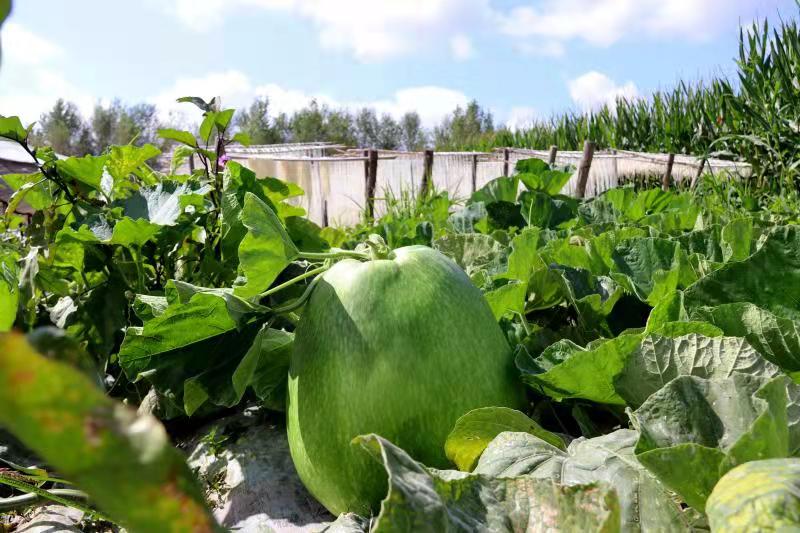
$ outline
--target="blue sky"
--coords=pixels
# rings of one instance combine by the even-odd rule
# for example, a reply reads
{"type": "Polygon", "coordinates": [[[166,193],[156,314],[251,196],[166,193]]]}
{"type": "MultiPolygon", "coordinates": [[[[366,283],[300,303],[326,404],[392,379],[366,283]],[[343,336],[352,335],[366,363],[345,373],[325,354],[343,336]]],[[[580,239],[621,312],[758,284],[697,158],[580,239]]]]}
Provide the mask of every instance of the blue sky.
{"type": "Polygon", "coordinates": [[[571,109],[587,109],[620,95],[635,96],[672,86],[680,78],[691,80],[734,73],[739,26],[762,16],[792,18],[799,12],[793,0],[203,0],[16,0],[10,21],[3,29],[3,64],[0,73],[0,114],[18,114],[28,121],[34,120],[60,96],[75,101],[87,114],[95,103],[118,97],[127,102],[156,102],[165,117],[180,111],[172,101],[181,95],[222,96],[226,105],[242,106],[258,95],[268,95],[277,109],[291,112],[314,98],[330,105],[354,108],[367,104],[394,115],[416,108],[430,126],[456,106],[474,98],[493,111],[499,122],[523,123],[531,118],[571,109]]]}

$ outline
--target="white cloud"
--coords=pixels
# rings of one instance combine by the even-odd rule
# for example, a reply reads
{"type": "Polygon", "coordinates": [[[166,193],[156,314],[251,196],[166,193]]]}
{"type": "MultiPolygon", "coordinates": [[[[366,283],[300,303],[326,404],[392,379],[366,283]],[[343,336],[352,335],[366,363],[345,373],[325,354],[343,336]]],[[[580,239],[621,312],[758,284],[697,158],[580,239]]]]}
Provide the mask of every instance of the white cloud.
{"type": "Polygon", "coordinates": [[[189,104],[176,102],[178,98],[186,96],[199,96],[207,100],[216,97],[221,97],[223,105],[227,107],[236,107],[246,104],[254,95],[252,84],[249,79],[244,73],[234,70],[213,73],[200,77],[180,78],[169,87],[149,99],[150,103],[155,104],[158,108],[160,113],[165,120],[171,115],[182,115],[188,120],[197,120],[201,115],[200,110],[189,104]]]}
{"type": "Polygon", "coordinates": [[[439,124],[444,117],[449,114],[458,106],[465,107],[471,99],[461,91],[435,86],[423,86],[402,89],[395,92],[391,99],[368,102],[346,104],[346,107],[353,108],[366,106],[373,107],[380,113],[388,113],[396,118],[409,111],[416,111],[419,115],[424,126],[429,128],[439,124]]]}
{"type": "Polygon", "coordinates": [[[744,11],[752,11],[752,0],[639,0],[543,0],[533,5],[529,2],[505,12],[495,12],[495,20],[501,33],[520,39],[544,38],[552,42],[563,43],[577,40],[586,42],[594,46],[607,47],[629,36],[635,36],[647,39],[669,37],[700,41],[712,38],[720,28],[735,27],[738,19],[744,11]]]}
{"type": "Polygon", "coordinates": [[[505,123],[506,127],[513,131],[520,130],[530,126],[539,118],[539,114],[537,110],[531,107],[521,106],[512,108],[505,123]]]}
{"type": "Polygon", "coordinates": [[[4,60],[27,65],[41,65],[58,58],[63,55],[63,50],[55,44],[14,22],[10,22],[3,27],[2,39],[6,44],[4,60]]]}
{"type": "Polygon", "coordinates": [[[188,104],[177,104],[176,99],[182,96],[200,96],[206,99],[216,96],[221,97],[224,106],[238,108],[246,106],[256,97],[265,96],[269,98],[272,115],[283,112],[290,114],[303,108],[313,100],[333,108],[343,108],[354,111],[363,107],[372,107],[380,114],[387,113],[397,118],[407,111],[418,111],[424,126],[431,127],[437,124],[457,106],[465,106],[470,100],[463,92],[436,86],[424,86],[399,89],[389,98],[366,101],[339,100],[325,93],[310,93],[272,83],[261,85],[254,84],[245,73],[234,70],[212,73],[202,77],[180,79],[168,88],[149,100],[160,108],[163,119],[178,119],[183,122],[199,121],[200,111],[188,104]]]}
{"type": "Polygon", "coordinates": [[[37,121],[42,113],[51,108],[57,99],[61,98],[75,103],[83,114],[89,114],[93,108],[96,99],[87,91],[75,85],[61,69],[60,63],[65,54],[60,47],[43,37],[18,24],[11,22],[3,27],[3,64],[0,73],[0,115],[18,115],[26,123],[37,121]]]}
{"type": "Polygon", "coordinates": [[[584,112],[594,110],[607,104],[614,110],[618,98],[632,99],[638,97],[638,90],[635,84],[630,81],[622,85],[618,85],[606,75],[596,71],[592,71],[568,82],[568,86],[571,98],[584,112]]]}
{"type": "Polygon", "coordinates": [[[531,40],[520,40],[515,47],[518,51],[524,55],[532,57],[545,57],[556,58],[563,57],[566,53],[565,46],[561,42],[553,40],[537,39],[531,40]]]}
{"type": "Polygon", "coordinates": [[[474,57],[475,52],[471,40],[465,34],[459,34],[452,37],[451,42],[451,51],[454,58],[459,61],[465,61],[474,57]]]}
{"type": "Polygon", "coordinates": [[[318,29],[320,44],[327,49],[352,53],[360,61],[377,61],[448,43],[458,59],[467,53],[462,34],[477,24],[490,18],[489,0],[393,0],[378,2],[366,0],[175,0],[161,4],[188,27],[200,31],[209,31],[228,14],[241,9],[259,9],[283,12],[311,22],[318,29]],[[458,39],[458,45],[454,45],[452,39],[458,39]]]}

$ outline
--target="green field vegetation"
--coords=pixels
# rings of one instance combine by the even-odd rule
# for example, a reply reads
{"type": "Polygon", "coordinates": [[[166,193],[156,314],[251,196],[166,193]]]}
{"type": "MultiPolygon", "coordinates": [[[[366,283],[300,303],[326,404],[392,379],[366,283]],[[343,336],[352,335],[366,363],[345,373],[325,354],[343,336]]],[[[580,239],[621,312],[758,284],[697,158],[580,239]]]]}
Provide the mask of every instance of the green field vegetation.
{"type": "MultiPolygon", "coordinates": [[[[151,163],[162,151],[153,144],[110,145],[95,155],[61,158],[16,117],[0,117],[0,136],[30,152],[36,173],[2,176],[15,193],[0,220],[0,444],[15,442],[36,458],[35,467],[0,457],[0,514],[54,501],[80,508],[96,531],[121,526],[132,532],[221,532],[203,493],[210,481],[197,479],[171,438],[207,422],[257,404],[268,410],[271,424],[286,424],[297,472],[314,496],[338,518],[331,531],[741,531],[800,528],[800,205],[795,182],[794,122],[796,87],[790,82],[800,44],[794,23],[785,23],[769,40],[766,26],[744,35],[742,77],[735,90],[722,82],[606,112],[609,128],[592,139],[603,145],[678,151],[729,151],[754,163],[757,174],[746,182],[705,175],[695,188],[662,190],[643,182],[610,190],[593,199],[577,199],[559,194],[572,174],[533,159],[518,162],[514,176],[494,179],[463,202],[435,190],[388,199],[388,214],[352,227],[318,227],[295,202],[305,192],[295,184],[256,174],[224,156],[231,142],[248,143],[233,110],[196,97],[180,99],[204,112],[196,132],[161,127],[156,136],[177,146],[170,169],[161,173],[151,163]],[[686,111],[712,120],[710,131],[677,119],[686,111]],[[174,172],[189,155],[201,162],[189,176],[174,172]],[[22,201],[35,210],[31,218],[14,213],[22,201]],[[135,413],[147,397],[150,414],[135,413]]],[[[562,131],[542,126],[539,141],[550,145],[562,131]]],[[[215,449],[225,446],[227,434],[206,437],[215,449]]]]}
{"type": "MultiPolygon", "coordinates": [[[[370,324],[389,347],[406,345],[398,319],[440,324],[441,334],[413,339],[422,366],[428,341],[439,350],[466,337],[452,301],[476,290],[489,320],[468,333],[505,339],[499,356],[512,371],[515,387],[526,385],[526,402],[470,403],[477,385],[463,399],[478,410],[449,415],[415,455],[442,457],[431,471],[395,444],[408,438],[403,427],[382,420],[383,434],[361,436],[349,453],[374,455],[391,475],[388,501],[348,500],[353,481],[326,478],[321,488],[305,469],[304,480],[333,511],[361,511],[363,518],[343,514],[342,523],[367,529],[370,510],[378,516],[373,529],[497,529],[545,525],[605,530],[690,530],[737,521],[749,508],[729,479],[719,493],[716,482],[738,467],[790,470],[800,444],[794,379],[800,371],[800,235],[797,198],[705,177],[694,191],[620,187],[588,201],[559,195],[570,175],[536,160],[520,161],[513,177],[495,179],[458,206],[444,192],[394,198],[385,217],[350,228],[319,228],[289,201],[304,192],[295,185],[257,175],[222,156],[234,113],[198,99],[187,99],[207,115],[197,134],[165,129],[159,134],[182,144],[176,159],[195,152],[204,162],[193,175],[160,174],[146,164],[159,153],[153,146],[113,146],[103,155],[57,160],[48,149],[37,150],[39,173],[4,177],[16,190],[13,201],[27,201],[37,212],[28,223],[9,210],[2,219],[0,314],[0,336],[0,423],[42,459],[41,469],[0,472],[11,503],[33,491],[47,498],[61,498],[64,477],[88,493],[98,517],[144,532],[155,524],[172,524],[174,532],[216,528],[204,509],[201,490],[170,445],[161,424],[150,418],[146,437],[134,437],[124,428],[140,422],[118,402],[137,406],[148,393],[159,398],[156,414],[169,429],[257,403],[279,412],[286,410],[287,384],[305,375],[294,351],[295,332],[308,313],[320,318],[304,342],[345,347],[356,341],[335,324],[329,297],[314,298],[332,273],[390,259],[416,245],[448,259],[464,281],[446,281],[436,298],[421,298],[425,283],[402,297],[401,318],[370,324]],[[407,491],[406,478],[423,479],[430,492],[407,491]],[[182,481],[168,498],[162,495],[175,476],[182,481]],[[455,484],[465,493],[452,500],[455,484]]],[[[380,397],[351,398],[343,415],[355,428],[370,417],[351,406],[366,405],[377,414],[393,393],[384,385],[380,397]]],[[[411,379],[435,398],[452,405],[439,380],[407,371],[396,376],[400,389],[411,379]]],[[[14,118],[1,119],[0,135],[28,147],[28,131],[14,118]]],[[[392,287],[368,305],[372,317],[398,313],[392,287]]],[[[466,384],[481,367],[463,347],[452,354],[466,384]]],[[[765,495],[753,524],[773,517],[777,487],[765,495]]],[[[386,352],[373,339],[364,353],[380,360],[386,352]]],[[[336,394],[339,402],[360,391],[348,388],[336,394]]],[[[307,436],[310,427],[301,414],[298,423],[307,436]]],[[[395,405],[385,416],[405,416],[395,405]]]]}

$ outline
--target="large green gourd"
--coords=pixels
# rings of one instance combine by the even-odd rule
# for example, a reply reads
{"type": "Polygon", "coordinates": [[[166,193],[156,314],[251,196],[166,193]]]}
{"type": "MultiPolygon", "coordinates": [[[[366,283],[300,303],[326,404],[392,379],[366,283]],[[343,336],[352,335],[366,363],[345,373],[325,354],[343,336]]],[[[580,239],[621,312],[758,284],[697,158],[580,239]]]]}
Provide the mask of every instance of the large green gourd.
{"type": "Polygon", "coordinates": [[[358,435],[376,433],[397,444],[417,460],[431,467],[449,467],[444,450],[445,439],[459,417],[472,409],[489,406],[521,407],[525,399],[521,383],[515,372],[510,347],[480,292],[454,262],[435,250],[420,245],[395,250],[391,258],[365,262],[341,260],[322,276],[304,311],[297,330],[288,388],[288,438],[295,467],[308,490],[333,513],[352,512],[367,514],[377,511],[387,489],[386,474],[376,461],[350,441],[358,435]]]}

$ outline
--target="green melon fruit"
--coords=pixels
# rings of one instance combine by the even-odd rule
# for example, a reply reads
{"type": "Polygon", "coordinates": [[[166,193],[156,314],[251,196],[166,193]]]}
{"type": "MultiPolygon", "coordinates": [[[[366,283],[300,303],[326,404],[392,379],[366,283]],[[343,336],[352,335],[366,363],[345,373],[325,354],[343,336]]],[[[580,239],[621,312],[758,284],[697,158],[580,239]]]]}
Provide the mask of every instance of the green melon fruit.
{"type": "Polygon", "coordinates": [[[398,445],[423,464],[438,468],[450,467],[443,449],[447,436],[460,416],[473,409],[490,406],[521,407],[524,403],[524,391],[514,368],[511,350],[484,297],[455,263],[435,250],[420,245],[395,250],[390,258],[363,262],[350,259],[339,262],[322,276],[304,311],[297,330],[288,386],[287,426],[291,454],[300,477],[312,494],[332,513],[354,512],[366,514],[377,511],[387,489],[386,475],[381,465],[350,441],[358,435],[376,433],[398,445]]]}

